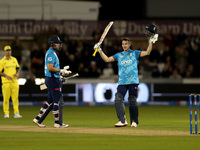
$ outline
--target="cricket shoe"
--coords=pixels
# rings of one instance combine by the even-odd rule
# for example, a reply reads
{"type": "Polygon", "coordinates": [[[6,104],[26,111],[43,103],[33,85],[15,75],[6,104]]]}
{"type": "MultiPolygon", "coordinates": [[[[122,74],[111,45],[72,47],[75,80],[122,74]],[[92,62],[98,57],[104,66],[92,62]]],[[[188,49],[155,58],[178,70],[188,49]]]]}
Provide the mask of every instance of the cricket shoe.
{"type": "Polygon", "coordinates": [[[39,119],[38,121],[35,117],[32,121],[34,122],[32,123],[34,123],[40,127],[41,128],[45,128],[46,126],[46,125],[38,123],[39,119]]]}
{"type": "Polygon", "coordinates": [[[137,127],[137,124],[134,122],[132,122],[131,127],[137,127]]]}
{"type": "Polygon", "coordinates": [[[123,123],[120,121],[114,125],[116,126],[114,127],[124,127],[128,125],[127,121],[125,119],[125,123],[123,123]]]}
{"type": "Polygon", "coordinates": [[[62,128],[66,128],[70,126],[67,124],[63,124],[59,126],[62,128]]]}
{"type": "Polygon", "coordinates": [[[54,123],[54,128],[66,128],[70,126],[68,124],[64,124],[60,125],[61,124],[54,123]]]}
{"type": "Polygon", "coordinates": [[[15,113],[14,116],[14,118],[22,118],[22,117],[19,113],[15,113]]]}
{"type": "Polygon", "coordinates": [[[9,118],[9,114],[5,114],[4,117],[5,118],[9,118]]]}

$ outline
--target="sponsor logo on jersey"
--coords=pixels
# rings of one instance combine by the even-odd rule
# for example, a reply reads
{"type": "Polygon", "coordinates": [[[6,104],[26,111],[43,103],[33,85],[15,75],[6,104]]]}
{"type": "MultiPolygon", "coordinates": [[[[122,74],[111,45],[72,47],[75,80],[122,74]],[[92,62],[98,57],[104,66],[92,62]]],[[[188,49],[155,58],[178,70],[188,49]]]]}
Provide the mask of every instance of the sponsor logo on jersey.
{"type": "Polygon", "coordinates": [[[128,59],[130,60],[125,60],[120,63],[122,64],[127,64],[132,63],[132,60],[128,59]]]}

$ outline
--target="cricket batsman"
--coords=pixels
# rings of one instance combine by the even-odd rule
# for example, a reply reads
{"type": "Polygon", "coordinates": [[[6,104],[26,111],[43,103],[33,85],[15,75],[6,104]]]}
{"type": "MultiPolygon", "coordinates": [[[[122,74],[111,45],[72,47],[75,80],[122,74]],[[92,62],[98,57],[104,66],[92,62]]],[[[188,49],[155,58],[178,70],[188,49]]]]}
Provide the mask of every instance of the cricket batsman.
{"type": "Polygon", "coordinates": [[[0,60],[0,72],[2,83],[3,104],[4,118],[9,118],[9,103],[10,97],[12,98],[14,113],[14,118],[22,118],[22,117],[19,113],[19,99],[18,101],[19,89],[18,80],[20,69],[17,59],[14,57],[10,55],[12,54],[11,47],[8,45],[4,47],[4,52],[5,56],[0,60]]]}
{"type": "Polygon", "coordinates": [[[67,75],[71,73],[71,71],[67,70],[68,67],[64,67],[64,69],[60,69],[59,59],[58,58],[56,52],[57,51],[61,49],[61,46],[62,42],[58,36],[54,35],[55,36],[51,36],[48,42],[49,44],[49,48],[45,56],[45,74],[46,80],[45,78],[45,83],[47,87],[48,93],[48,100],[44,104],[40,110],[39,114],[33,120],[33,122],[42,128],[45,127],[47,127],[39,122],[41,122],[40,120],[47,110],[51,110],[50,107],[53,107],[53,113],[55,117],[54,127],[57,128],[65,128],[69,126],[69,125],[61,123],[60,125],[59,108],[59,101],[61,100],[62,96],[62,84],[60,79],[61,77],[61,75],[67,75]]]}
{"type": "Polygon", "coordinates": [[[102,59],[106,62],[111,62],[118,61],[118,77],[119,75],[118,83],[117,92],[115,95],[115,105],[117,116],[119,121],[115,125],[115,127],[123,127],[128,125],[125,114],[125,111],[124,98],[127,91],[129,92],[128,103],[129,107],[130,119],[131,127],[135,127],[139,124],[138,117],[138,108],[136,98],[137,98],[139,81],[138,74],[138,61],[140,57],[143,57],[149,55],[152,49],[152,44],[153,44],[158,40],[157,27],[153,24],[151,24],[145,27],[145,33],[149,38],[149,44],[146,51],[132,50],[130,49],[131,43],[129,39],[127,38],[123,38],[122,40],[122,44],[123,52],[118,53],[110,57],[106,56],[105,54],[100,47],[99,43],[95,44],[94,49],[94,50],[98,48],[98,52],[99,52],[102,59]]]}

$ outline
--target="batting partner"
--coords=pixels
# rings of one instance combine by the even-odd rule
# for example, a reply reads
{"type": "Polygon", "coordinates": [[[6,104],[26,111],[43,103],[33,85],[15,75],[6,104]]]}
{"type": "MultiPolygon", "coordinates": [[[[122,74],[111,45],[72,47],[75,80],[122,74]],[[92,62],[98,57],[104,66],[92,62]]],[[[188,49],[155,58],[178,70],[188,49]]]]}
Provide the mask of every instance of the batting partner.
{"type": "Polygon", "coordinates": [[[61,44],[62,42],[58,36],[54,35],[55,36],[50,37],[49,42],[48,40],[50,46],[45,56],[45,77],[46,75],[45,83],[47,87],[48,93],[48,100],[44,104],[40,110],[39,114],[32,121],[40,127],[47,127],[39,122],[40,119],[44,114],[49,107],[53,107],[53,113],[55,117],[55,121],[54,126],[56,128],[65,128],[69,126],[69,125],[64,124],[60,124],[59,115],[59,101],[61,100],[62,94],[62,84],[60,78],[61,74],[64,75],[70,74],[72,72],[65,69],[60,69],[60,67],[59,60],[57,56],[56,51],[61,49],[61,44]]]}
{"type": "Polygon", "coordinates": [[[2,83],[3,104],[4,118],[9,118],[9,103],[10,97],[12,98],[14,113],[14,118],[22,118],[22,117],[19,113],[19,102],[18,98],[19,92],[19,87],[18,80],[20,69],[18,62],[16,58],[11,56],[12,52],[11,47],[8,45],[4,47],[4,52],[5,56],[0,60],[0,72],[2,83]]]}
{"type": "Polygon", "coordinates": [[[119,75],[118,83],[117,92],[115,95],[115,106],[117,115],[119,122],[115,124],[115,127],[123,127],[128,125],[125,115],[125,111],[124,98],[127,91],[129,91],[129,95],[128,100],[130,117],[131,127],[137,127],[138,123],[139,123],[138,118],[138,108],[136,99],[137,97],[139,81],[138,76],[138,59],[145,56],[150,55],[150,53],[152,49],[152,44],[156,42],[158,38],[158,34],[155,34],[157,29],[156,30],[156,26],[151,24],[145,28],[151,33],[154,33],[150,36],[149,40],[149,44],[146,51],[132,50],[130,49],[131,43],[129,39],[127,38],[123,38],[122,41],[122,47],[124,51],[116,54],[110,57],[106,56],[104,52],[101,49],[99,43],[95,44],[94,49],[98,48],[98,52],[99,52],[102,59],[106,62],[111,62],[118,61],[118,77],[119,75]]]}

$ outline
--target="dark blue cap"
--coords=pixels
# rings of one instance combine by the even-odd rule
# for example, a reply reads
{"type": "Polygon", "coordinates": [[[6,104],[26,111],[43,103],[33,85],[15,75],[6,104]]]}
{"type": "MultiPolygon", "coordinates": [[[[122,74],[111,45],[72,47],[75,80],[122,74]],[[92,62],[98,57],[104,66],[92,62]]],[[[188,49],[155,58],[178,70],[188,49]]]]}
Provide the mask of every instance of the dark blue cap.
{"type": "Polygon", "coordinates": [[[48,41],[49,45],[51,43],[62,43],[62,42],[58,36],[54,35],[50,37],[48,41]]]}

